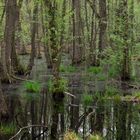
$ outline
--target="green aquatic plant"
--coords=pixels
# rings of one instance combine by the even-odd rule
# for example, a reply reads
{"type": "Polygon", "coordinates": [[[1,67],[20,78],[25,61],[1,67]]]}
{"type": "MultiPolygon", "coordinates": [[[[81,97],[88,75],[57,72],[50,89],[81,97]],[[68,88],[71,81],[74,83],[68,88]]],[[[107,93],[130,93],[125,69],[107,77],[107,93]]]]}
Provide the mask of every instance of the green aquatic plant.
{"type": "Polygon", "coordinates": [[[76,70],[77,70],[75,66],[71,66],[71,65],[68,66],[60,65],[60,72],[70,72],[68,73],[76,72],[76,70]]]}
{"type": "Polygon", "coordinates": [[[24,83],[24,85],[26,89],[26,91],[34,93],[36,93],[40,92],[41,87],[39,82],[32,81],[28,81],[24,83]]]}
{"type": "Polygon", "coordinates": [[[117,103],[121,102],[121,98],[122,99],[120,95],[114,95],[113,98],[113,100],[117,103]]]}
{"type": "Polygon", "coordinates": [[[68,90],[68,80],[64,78],[62,78],[58,81],[59,83],[59,84],[56,88],[55,83],[56,82],[52,80],[54,79],[50,79],[48,82],[48,88],[49,92],[54,93],[60,93],[68,90]]]}
{"type": "MultiPolygon", "coordinates": [[[[81,140],[83,139],[74,132],[68,131],[70,132],[66,132],[64,136],[64,140],[81,140]]],[[[95,135],[90,134],[86,139],[87,140],[103,140],[103,138],[99,135],[95,134],[95,135]]]]}
{"type": "Polygon", "coordinates": [[[133,97],[140,99],[140,92],[135,92],[133,96],[132,94],[133,97]]]}
{"type": "Polygon", "coordinates": [[[84,106],[90,106],[92,104],[93,100],[93,96],[86,94],[82,96],[82,102],[84,106]]]}
{"type": "Polygon", "coordinates": [[[94,67],[92,66],[88,68],[87,71],[87,72],[95,74],[98,74],[102,72],[102,70],[103,72],[102,67],[94,67]]]}
{"type": "Polygon", "coordinates": [[[71,131],[67,132],[66,132],[64,136],[64,140],[81,140],[81,138],[74,132],[69,132],[71,131]]]}
{"type": "Polygon", "coordinates": [[[105,81],[107,78],[108,77],[103,74],[99,74],[98,76],[97,74],[97,79],[100,81],[105,81]]]}
{"type": "Polygon", "coordinates": [[[100,135],[94,134],[96,135],[90,135],[87,140],[103,140],[103,139],[100,135]]]}
{"type": "Polygon", "coordinates": [[[109,68],[108,73],[109,77],[113,78],[118,76],[119,74],[119,70],[115,67],[117,66],[112,65],[114,66],[112,66],[109,68]]]}
{"type": "Polygon", "coordinates": [[[105,96],[108,97],[112,97],[120,93],[119,92],[119,91],[116,87],[112,86],[107,86],[105,90],[105,96]]]}
{"type": "Polygon", "coordinates": [[[16,125],[12,123],[8,124],[2,124],[1,122],[0,127],[0,134],[7,135],[14,134],[16,131],[16,125]]]}

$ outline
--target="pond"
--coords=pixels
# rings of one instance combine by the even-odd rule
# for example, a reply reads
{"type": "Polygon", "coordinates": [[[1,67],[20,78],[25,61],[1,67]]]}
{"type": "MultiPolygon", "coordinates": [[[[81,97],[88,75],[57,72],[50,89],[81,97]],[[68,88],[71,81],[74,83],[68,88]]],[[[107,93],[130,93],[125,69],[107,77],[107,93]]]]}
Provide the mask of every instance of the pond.
{"type": "Polygon", "coordinates": [[[54,139],[50,136],[51,130],[51,124],[54,124],[55,127],[54,134],[56,137],[56,139],[63,139],[63,133],[71,129],[80,135],[81,139],[85,140],[90,133],[95,134],[99,134],[106,140],[140,140],[140,104],[133,102],[129,102],[117,100],[105,99],[100,99],[100,100],[96,97],[91,96],[95,94],[94,90],[89,93],[82,92],[80,88],[76,87],[71,88],[71,93],[75,95],[75,97],[70,97],[72,96],[66,95],[63,103],[58,102],[54,103],[51,97],[51,94],[42,91],[40,94],[36,93],[29,93],[25,92],[23,87],[21,83],[21,88],[19,88],[13,92],[9,94],[7,93],[5,94],[7,103],[8,103],[8,108],[10,112],[10,116],[2,123],[1,121],[1,126],[0,130],[4,132],[0,136],[0,140],[7,140],[13,136],[21,128],[25,126],[32,126],[24,129],[14,138],[18,140],[19,139],[28,140],[30,139],[45,140],[54,139]],[[55,122],[52,122],[53,119],[55,122]],[[11,129],[8,131],[7,129],[11,129]],[[23,93],[20,92],[23,91],[23,93]]]}
{"type": "Polygon", "coordinates": [[[9,115],[4,118],[1,122],[0,127],[0,140],[8,140],[14,136],[14,140],[56,140],[63,139],[64,133],[68,131],[73,131],[80,135],[81,140],[86,140],[89,134],[98,134],[102,136],[106,140],[140,140],[140,105],[138,102],[121,100],[118,97],[114,98],[103,98],[106,93],[107,89],[109,93],[113,93],[117,91],[121,95],[130,94],[136,91],[125,89],[124,84],[122,89],[119,87],[114,88],[112,81],[108,87],[108,81],[103,78],[99,78],[98,75],[77,72],[71,73],[61,73],[61,76],[68,79],[68,93],[65,94],[64,100],[54,101],[52,98],[51,93],[46,92],[47,90],[47,81],[51,76],[48,71],[46,76],[46,66],[44,60],[36,60],[36,68],[33,70],[31,79],[37,80],[42,84],[42,88],[40,93],[34,93],[26,92],[25,86],[24,82],[19,82],[9,85],[3,85],[3,94],[5,97],[8,107],[9,115]]]}

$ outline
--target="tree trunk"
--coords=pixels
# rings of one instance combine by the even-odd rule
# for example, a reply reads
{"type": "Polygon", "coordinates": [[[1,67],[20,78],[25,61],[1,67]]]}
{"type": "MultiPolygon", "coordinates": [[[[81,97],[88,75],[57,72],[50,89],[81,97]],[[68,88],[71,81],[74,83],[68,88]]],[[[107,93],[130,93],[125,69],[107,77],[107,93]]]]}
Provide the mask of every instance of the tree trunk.
{"type": "Polygon", "coordinates": [[[4,42],[6,42],[2,45],[4,45],[3,48],[2,57],[5,57],[1,60],[3,60],[2,65],[3,63],[4,68],[3,66],[5,73],[5,80],[11,82],[10,76],[12,73],[13,68],[12,67],[12,62],[11,60],[12,48],[16,47],[15,46],[15,25],[16,17],[15,19],[16,11],[16,0],[7,0],[6,2],[5,0],[6,8],[6,22],[5,27],[4,40],[5,38],[4,42]]]}
{"type": "Polygon", "coordinates": [[[100,14],[99,23],[99,59],[102,58],[102,52],[105,48],[107,44],[107,36],[106,32],[107,26],[107,8],[106,10],[107,5],[106,4],[106,0],[99,0],[99,16],[100,14]]]}
{"type": "Polygon", "coordinates": [[[77,64],[81,63],[82,59],[82,53],[81,38],[81,28],[80,13],[81,15],[80,9],[81,5],[80,7],[80,1],[78,0],[72,0],[72,6],[73,12],[74,12],[72,17],[73,21],[73,48],[72,52],[73,50],[72,63],[73,65],[77,65],[77,64]]]}
{"type": "Polygon", "coordinates": [[[1,123],[3,121],[7,121],[3,119],[6,119],[8,116],[8,111],[7,106],[4,95],[3,94],[1,84],[1,77],[3,74],[3,67],[1,63],[1,60],[0,63],[0,117],[1,123]]]}
{"type": "Polygon", "coordinates": [[[32,69],[32,68],[34,65],[34,60],[36,53],[35,43],[37,28],[37,18],[38,8],[38,4],[36,1],[35,6],[33,12],[33,20],[31,34],[31,53],[29,63],[27,68],[27,72],[29,72],[30,73],[32,69]]]}

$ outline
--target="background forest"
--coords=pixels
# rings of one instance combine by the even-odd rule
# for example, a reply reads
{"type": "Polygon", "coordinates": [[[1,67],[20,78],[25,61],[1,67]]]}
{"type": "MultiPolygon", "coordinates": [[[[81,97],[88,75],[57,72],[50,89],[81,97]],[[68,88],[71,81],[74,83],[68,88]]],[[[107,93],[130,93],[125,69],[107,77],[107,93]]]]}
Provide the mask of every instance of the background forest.
{"type": "Polygon", "coordinates": [[[5,140],[19,139],[28,140],[33,139],[44,140],[48,139],[55,140],[61,139],[68,140],[99,140],[103,139],[108,140],[140,140],[140,127],[137,127],[140,123],[139,111],[140,93],[139,89],[140,75],[140,0],[0,0],[0,139],[5,140]]]}

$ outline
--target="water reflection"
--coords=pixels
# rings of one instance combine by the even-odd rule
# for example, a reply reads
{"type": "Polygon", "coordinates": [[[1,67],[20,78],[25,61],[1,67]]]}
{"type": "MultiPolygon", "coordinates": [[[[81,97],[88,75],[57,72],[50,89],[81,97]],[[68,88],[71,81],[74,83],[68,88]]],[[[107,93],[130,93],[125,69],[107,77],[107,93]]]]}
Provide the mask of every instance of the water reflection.
{"type": "MultiPolygon", "coordinates": [[[[44,92],[40,93],[42,94],[25,93],[21,95],[17,94],[10,95],[6,98],[7,100],[9,113],[10,115],[8,119],[5,123],[9,123],[13,122],[16,126],[17,130],[23,126],[32,125],[38,125],[47,126],[47,129],[43,127],[31,127],[21,132],[15,139],[32,140],[52,140],[63,139],[63,133],[68,130],[72,130],[80,134],[83,139],[86,139],[87,135],[96,133],[100,134],[107,140],[140,140],[140,115],[139,110],[140,112],[140,105],[134,103],[109,100],[93,100],[92,106],[85,106],[81,101],[82,96],[81,91],[74,89],[74,92],[77,98],[74,98],[67,96],[64,101],[60,101],[56,102],[52,99],[51,94],[47,94],[44,92]]],[[[5,136],[1,134],[0,139],[3,140],[8,140],[10,136],[7,135],[5,136]]],[[[1,122],[2,124],[2,119],[1,122]]]]}

